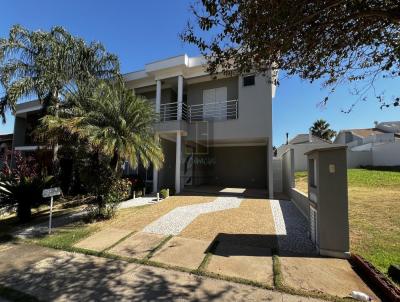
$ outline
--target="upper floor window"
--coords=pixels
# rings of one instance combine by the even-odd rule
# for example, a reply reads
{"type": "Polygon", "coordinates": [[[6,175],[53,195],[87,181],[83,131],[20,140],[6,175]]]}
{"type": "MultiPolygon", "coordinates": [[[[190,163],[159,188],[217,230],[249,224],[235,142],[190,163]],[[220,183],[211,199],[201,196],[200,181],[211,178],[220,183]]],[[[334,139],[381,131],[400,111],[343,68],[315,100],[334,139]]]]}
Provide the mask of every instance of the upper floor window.
{"type": "Polygon", "coordinates": [[[255,84],[255,75],[248,75],[243,77],[243,86],[254,86],[255,84]]]}

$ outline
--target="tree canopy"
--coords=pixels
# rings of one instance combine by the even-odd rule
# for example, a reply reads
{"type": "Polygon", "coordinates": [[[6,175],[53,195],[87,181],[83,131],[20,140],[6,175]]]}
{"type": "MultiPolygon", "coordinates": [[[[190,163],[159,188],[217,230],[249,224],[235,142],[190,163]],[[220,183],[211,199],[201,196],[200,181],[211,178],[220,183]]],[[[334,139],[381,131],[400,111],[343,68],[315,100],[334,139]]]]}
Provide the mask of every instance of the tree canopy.
{"type": "Polygon", "coordinates": [[[57,108],[53,107],[49,110],[58,110],[58,115],[47,115],[41,119],[41,125],[37,132],[49,140],[61,137],[65,139],[72,138],[77,139],[79,143],[89,145],[93,151],[102,154],[111,159],[110,164],[117,173],[123,160],[127,160],[132,167],[137,167],[140,162],[144,167],[148,167],[151,163],[158,168],[162,166],[163,155],[160,143],[155,137],[153,126],[156,120],[156,115],[152,106],[147,100],[133,94],[131,90],[125,88],[123,84],[119,82],[112,84],[105,82],[96,82],[91,86],[87,86],[65,96],[67,100],[57,108]]]}
{"type": "Polygon", "coordinates": [[[17,102],[27,97],[39,99],[45,106],[59,102],[63,91],[67,91],[93,78],[100,79],[105,79],[119,76],[119,62],[117,56],[108,53],[101,43],[94,43],[86,44],[84,40],[73,36],[61,27],[57,26],[48,31],[30,31],[20,25],[16,25],[11,28],[8,38],[0,38],[0,85],[5,89],[5,95],[0,98],[0,112],[3,122],[5,122],[5,113],[8,108],[14,113],[17,102]]]}
{"type": "Polygon", "coordinates": [[[330,128],[330,124],[326,121],[322,119],[316,120],[310,128],[311,134],[318,137],[329,141],[335,137],[337,132],[331,129],[330,128]]]}
{"type": "MultiPolygon", "coordinates": [[[[396,0],[328,0],[322,1],[294,0],[202,0],[192,6],[193,18],[181,35],[182,39],[197,46],[209,62],[208,70],[213,73],[220,71],[228,72],[234,70],[243,73],[251,71],[266,72],[271,68],[284,70],[288,75],[297,75],[312,82],[321,78],[325,85],[330,87],[330,92],[334,92],[337,85],[346,82],[360,83],[356,93],[361,99],[372,88],[377,78],[381,77],[400,78],[400,2],[396,0]]],[[[400,105],[398,97],[394,96],[390,103],[396,106],[400,105]]],[[[386,100],[380,99],[382,106],[388,105],[386,100]]],[[[328,95],[323,101],[328,102],[328,95]]]]}

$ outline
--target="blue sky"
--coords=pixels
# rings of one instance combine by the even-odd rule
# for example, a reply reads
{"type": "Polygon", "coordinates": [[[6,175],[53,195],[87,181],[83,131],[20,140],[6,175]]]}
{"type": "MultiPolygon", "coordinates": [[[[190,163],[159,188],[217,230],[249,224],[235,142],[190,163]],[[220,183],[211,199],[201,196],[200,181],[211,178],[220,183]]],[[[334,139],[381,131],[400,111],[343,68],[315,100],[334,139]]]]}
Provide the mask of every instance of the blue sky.
{"type": "MultiPolygon", "coordinates": [[[[79,1],[75,0],[55,1],[46,0],[26,1],[14,0],[1,3],[0,36],[5,37],[12,25],[18,23],[30,29],[42,29],[46,30],[55,25],[61,25],[73,34],[81,37],[88,41],[101,41],[109,51],[119,55],[122,73],[144,68],[145,63],[171,56],[186,53],[191,56],[200,54],[195,47],[183,44],[178,37],[189,17],[189,2],[181,0],[112,1],[96,0],[79,1]]],[[[273,119],[274,145],[278,146],[285,141],[285,133],[289,132],[290,138],[298,133],[306,133],[312,122],[319,118],[325,118],[335,130],[350,128],[372,127],[374,121],[400,120],[400,109],[393,108],[380,110],[378,102],[371,96],[367,102],[360,102],[350,114],[345,114],[340,111],[349,107],[357,98],[349,92],[349,87],[340,87],[337,92],[331,97],[327,106],[322,108],[317,105],[328,92],[317,83],[310,84],[295,77],[288,79],[282,79],[273,103],[273,119]]],[[[400,80],[392,81],[378,81],[377,91],[383,91],[389,97],[400,93],[400,80]]],[[[8,112],[7,119],[7,124],[0,124],[0,134],[12,132],[13,126],[13,117],[8,112]]]]}

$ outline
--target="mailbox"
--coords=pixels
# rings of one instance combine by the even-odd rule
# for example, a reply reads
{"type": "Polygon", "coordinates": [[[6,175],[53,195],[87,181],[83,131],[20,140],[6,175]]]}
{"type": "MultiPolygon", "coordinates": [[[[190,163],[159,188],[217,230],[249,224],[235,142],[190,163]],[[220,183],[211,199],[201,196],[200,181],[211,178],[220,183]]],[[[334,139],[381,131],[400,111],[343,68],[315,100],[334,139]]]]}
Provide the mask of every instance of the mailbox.
{"type": "Polygon", "coordinates": [[[347,174],[346,146],[336,146],[320,149],[312,150],[306,153],[308,162],[308,197],[310,201],[309,211],[310,236],[317,249],[321,255],[343,258],[349,257],[349,234],[348,211],[347,174]]]}

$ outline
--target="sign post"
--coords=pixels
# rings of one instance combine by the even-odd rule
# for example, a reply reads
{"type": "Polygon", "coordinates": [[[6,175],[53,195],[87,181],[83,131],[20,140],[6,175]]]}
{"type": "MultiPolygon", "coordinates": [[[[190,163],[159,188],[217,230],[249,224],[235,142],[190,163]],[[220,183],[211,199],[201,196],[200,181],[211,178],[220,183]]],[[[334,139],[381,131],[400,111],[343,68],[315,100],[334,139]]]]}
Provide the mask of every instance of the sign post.
{"type": "Polygon", "coordinates": [[[56,196],[61,195],[61,189],[58,187],[53,187],[55,188],[44,189],[42,193],[42,195],[45,199],[46,198],[50,197],[50,206],[49,225],[49,229],[48,233],[51,234],[52,220],[53,201],[53,197],[56,196]]]}

